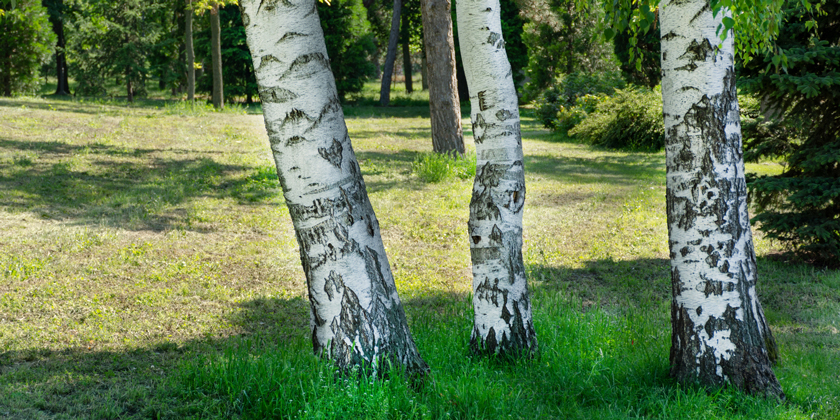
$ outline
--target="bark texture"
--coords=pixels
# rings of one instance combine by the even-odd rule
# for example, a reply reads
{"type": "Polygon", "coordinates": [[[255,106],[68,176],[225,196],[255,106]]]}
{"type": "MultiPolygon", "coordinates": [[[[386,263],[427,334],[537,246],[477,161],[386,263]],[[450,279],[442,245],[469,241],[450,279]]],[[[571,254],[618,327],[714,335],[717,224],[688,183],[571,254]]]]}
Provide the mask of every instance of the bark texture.
{"type": "Polygon", "coordinates": [[[212,100],[214,108],[219,109],[223,109],[224,105],[223,80],[222,59],[221,54],[219,5],[217,4],[212,7],[210,14],[211,30],[211,47],[212,65],[213,89],[212,100]]]}
{"type": "Polygon", "coordinates": [[[192,23],[194,12],[192,6],[192,0],[186,0],[185,31],[186,68],[187,76],[187,99],[192,102],[195,97],[195,82],[196,78],[195,73],[195,59],[193,43],[192,23]]]}
{"type": "Polygon", "coordinates": [[[382,75],[380,91],[380,106],[388,106],[390,102],[390,91],[396,53],[398,43],[400,28],[400,19],[402,0],[394,0],[392,20],[388,46],[382,75]]]}
{"type": "Polygon", "coordinates": [[[460,103],[458,95],[455,64],[455,57],[453,33],[451,17],[451,0],[421,0],[421,11],[424,33],[424,40],[429,76],[430,115],[433,146],[435,152],[462,156],[465,152],[461,122],[460,103]]]}
{"type": "Polygon", "coordinates": [[[534,355],[537,351],[537,341],[533,326],[531,308],[522,254],[522,226],[525,186],[518,100],[502,36],[499,0],[458,0],[457,11],[460,49],[470,94],[472,123],[477,155],[477,170],[470,207],[469,231],[472,262],[475,318],[470,347],[474,352],[509,355],[534,355]]]}
{"type": "Polygon", "coordinates": [[[671,373],[677,380],[716,386],[731,384],[747,392],[783,398],[781,388],[771,368],[771,362],[776,356],[776,346],[756,294],[756,263],[749,222],[734,68],[732,34],[721,44],[715,30],[727,12],[721,11],[715,19],[706,0],[663,1],[660,13],[662,49],[662,81],[663,111],[666,131],[667,205],[672,281],[672,324],[671,373]]]}
{"type": "Polygon", "coordinates": [[[350,142],[330,65],[314,0],[242,0],[240,4],[263,106],[265,122],[285,199],[295,228],[310,298],[312,340],[315,353],[332,359],[343,370],[363,365],[384,372],[382,364],[387,361],[399,364],[412,374],[425,374],[429,369],[419,355],[410,333],[381,239],[378,223],[369,201],[359,167],[350,142]]]}

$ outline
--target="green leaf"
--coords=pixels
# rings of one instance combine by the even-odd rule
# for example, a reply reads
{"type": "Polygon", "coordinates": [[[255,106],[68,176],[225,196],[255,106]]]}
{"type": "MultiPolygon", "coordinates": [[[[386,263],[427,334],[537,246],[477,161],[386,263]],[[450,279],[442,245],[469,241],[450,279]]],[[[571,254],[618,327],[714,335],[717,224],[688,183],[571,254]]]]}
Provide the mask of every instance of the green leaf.
{"type": "Polygon", "coordinates": [[[611,28],[605,28],[604,31],[604,38],[608,41],[612,40],[615,36],[617,34],[616,31],[611,28]]]}
{"type": "Polygon", "coordinates": [[[722,19],[723,24],[725,27],[727,31],[733,28],[735,24],[735,20],[732,18],[727,16],[722,19]]]}

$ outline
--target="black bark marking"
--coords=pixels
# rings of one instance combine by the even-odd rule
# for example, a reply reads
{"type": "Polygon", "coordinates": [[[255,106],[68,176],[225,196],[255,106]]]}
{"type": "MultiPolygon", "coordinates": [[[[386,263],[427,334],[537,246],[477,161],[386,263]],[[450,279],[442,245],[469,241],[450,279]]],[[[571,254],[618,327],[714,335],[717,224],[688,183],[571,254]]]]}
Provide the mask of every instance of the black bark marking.
{"type": "Polygon", "coordinates": [[[341,144],[337,139],[333,139],[332,145],[328,148],[318,148],[318,152],[320,156],[326,160],[332,165],[337,168],[341,167],[343,148],[341,144]]]}
{"type": "Polygon", "coordinates": [[[505,43],[501,34],[493,32],[491,32],[487,40],[487,43],[491,44],[493,46],[498,49],[500,49],[504,48],[505,43]]]}
{"type": "Polygon", "coordinates": [[[243,26],[246,28],[250,26],[250,16],[246,13],[240,8],[240,12],[242,17],[243,26]]]}
{"type": "Polygon", "coordinates": [[[485,120],[481,113],[477,113],[475,120],[473,123],[473,127],[474,139],[477,144],[483,143],[484,134],[488,125],[485,120]],[[480,131],[481,134],[479,134],[479,129],[480,131]]]}
{"type": "Polygon", "coordinates": [[[682,70],[690,72],[692,72],[698,68],[698,66],[694,63],[692,62],[688,64],[674,69],[675,70],[682,70]]]}
{"type": "Polygon", "coordinates": [[[498,120],[500,121],[504,121],[516,115],[512,112],[508,110],[504,109],[497,111],[495,115],[498,120]]]}
{"type": "Polygon", "coordinates": [[[709,54],[714,55],[715,49],[710,43],[708,39],[703,39],[703,41],[699,43],[693,39],[683,54],[678,58],[683,59],[688,59],[693,64],[696,62],[702,62],[706,61],[709,54]]]}
{"type": "Polygon", "coordinates": [[[673,31],[661,36],[661,40],[668,41],[683,36],[681,36],[677,34],[673,31]]]}
{"type": "Polygon", "coordinates": [[[498,186],[500,180],[504,175],[510,166],[502,164],[493,164],[488,162],[477,170],[476,183],[470,205],[471,213],[476,215],[477,220],[498,220],[501,215],[500,210],[493,200],[492,193],[492,189],[498,186]]]}
{"type": "Polygon", "coordinates": [[[286,140],[285,145],[287,147],[293,146],[308,140],[306,138],[299,136],[292,136],[286,140]]]}
{"type": "Polygon", "coordinates": [[[259,94],[260,98],[263,103],[284,103],[298,98],[298,95],[288,90],[281,88],[267,88],[263,89],[260,89],[259,94]]]}
{"type": "Polygon", "coordinates": [[[257,10],[258,14],[261,11],[270,12],[274,10],[279,4],[286,7],[290,7],[295,6],[288,0],[261,0],[260,4],[257,10]]]}
{"type": "Polygon", "coordinates": [[[493,228],[489,237],[491,241],[498,245],[501,245],[502,239],[502,233],[498,226],[494,224],[493,228]]]}
{"type": "MultiPolygon", "coordinates": [[[[341,106],[340,99],[336,96],[332,96],[322,108],[317,118],[313,120],[312,125],[303,132],[307,133],[319,127],[326,117],[327,117],[341,111],[341,106]]],[[[345,139],[349,145],[350,142],[349,139],[349,134],[345,133],[345,139]]]]}
{"type": "Polygon", "coordinates": [[[477,244],[481,241],[481,237],[479,236],[472,236],[471,238],[474,244],[477,244]]]}
{"type": "Polygon", "coordinates": [[[326,280],[324,284],[324,292],[327,294],[329,302],[330,301],[334,300],[335,296],[344,292],[344,286],[345,288],[342,277],[334,271],[331,270],[329,275],[326,280]]]}
{"type": "Polygon", "coordinates": [[[306,37],[309,35],[297,32],[286,32],[274,45],[278,45],[285,42],[293,40],[300,37],[306,37]]]}
{"type": "Polygon", "coordinates": [[[268,54],[269,55],[262,56],[260,59],[260,63],[257,69],[256,68],[256,72],[261,72],[265,68],[273,63],[276,63],[281,64],[282,62],[276,57],[274,55],[268,54]]]}
{"type": "Polygon", "coordinates": [[[299,56],[291,63],[289,67],[279,78],[282,79],[293,74],[297,77],[302,78],[307,78],[319,71],[325,70],[330,71],[329,59],[322,52],[317,52],[299,56]],[[311,64],[315,67],[307,71],[307,67],[311,64]]]}
{"type": "Polygon", "coordinates": [[[477,96],[479,100],[479,109],[481,112],[485,111],[493,106],[488,96],[487,91],[482,91],[478,92],[477,96]]]}

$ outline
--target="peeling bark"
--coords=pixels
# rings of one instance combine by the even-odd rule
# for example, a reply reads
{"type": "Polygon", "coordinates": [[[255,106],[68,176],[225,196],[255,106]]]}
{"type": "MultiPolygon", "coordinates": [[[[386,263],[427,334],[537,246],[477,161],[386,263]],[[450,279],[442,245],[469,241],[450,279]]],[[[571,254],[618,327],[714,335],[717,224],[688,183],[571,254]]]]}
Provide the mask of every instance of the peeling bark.
{"type": "Polygon", "coordinates": [[[246,0],[240,2],[247,40],[253,58],[263,106],[265,123],[284,195],[295,229],[309,292],[313,348],[315,353],[331,359],[344,371],[360,365],[381,373],[387,371],[386,363],[396,363],[412,374],[425,375],[429,368],[420,357],[410,333],[381,239],[378,223],[368,198],[361,172],[350,142],[326,51],[323,34],[313,0],[246,0]]]}
{"type": "Polygon", "coordinates": [[[672,322],[671,375],[679,380],[715,386],[730,384],[750,393],[783,398],[784,394],[771,368],[777,350],[756,293],[756,263],[750,228],[734,70],[733,34],[721,43],[715,31],[726,13],[722,10],[715,19],[706,0],[663,1],[660,17],[662,38],[662,88],[666,141],[667,187],[666,199],[672,272],[672,322]]]}
{"type": "Polygon", "coordinates": [[[472,262],[475,318],[471,341],[473,352],[504,355],[534,355],[537,351],[537,342],[534,328],[522,254],[522,220],[525,195],[525,187],[518,101],[501,33],[500,6],[498,0],[458,0],[457,13],[460,48],[469,89],[472,108],[471,115],[477,154],[477,169],[470,209],[469,231],[472,262]]]}

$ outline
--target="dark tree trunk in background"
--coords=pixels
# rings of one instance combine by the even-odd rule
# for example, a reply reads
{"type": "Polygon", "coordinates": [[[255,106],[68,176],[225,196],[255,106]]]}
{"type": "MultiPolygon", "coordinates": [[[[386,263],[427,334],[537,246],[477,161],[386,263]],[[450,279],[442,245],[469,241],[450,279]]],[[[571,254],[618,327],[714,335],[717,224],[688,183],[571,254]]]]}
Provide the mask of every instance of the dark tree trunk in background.
{"type": "Polygon", "coordinates": [[[134,95],[133,88],[130,75],[130,68],[126,67],[125,73],[126,85],[127,101],[131,103],[133,100],[134,95]]]}
{"type": "Polygon", "coordinates": [[[428,90],[428,65],[426,57],[425,48],[420,52],[422,53],[421,62],[421,86],[422,90],[428,90]]]}
{"type": "Polygon", "coordinates": [[[408,22],[403,14],[402,30],[406,33],[402,44],[403,66],[405,88],[407,93],[413,93],[412,67],[410,48],[410,38],[408,35],[408,22]]]}
{"type": "Polygon", "coordinates": [[[194,13],[192,6],[192,0],[186,0],[187,7],[185,13],[185,40],[186,60],[187,98],[190,102],[194,101],[195,95],[195,83],[196,79],[195,60],[193,41],[192,25],[194,13]]]}
{"type": "Polygon", "coordinates": [[[400,29],[401,0],[394,0],[392,20],[388,46],[382,75],[380,91],[380,106],[388,106],[390,102],[390,94],[391,84],[395,60],[400,29]]]}
{"type": "Polygon", "coordinates": [[[463,155],[465,150],[461,125],[461,116],[455,71],[455,59],[453,33],[451,15],[451,2],[447,0],[421,0],[421,10],[424,32],[424,40],[428,64],[431,126],[433,146],[434,151],[438,153],[446,153],[458,156],[463,155]]]}
{"type": "Polygon", "coordinates": [[[43,0],[42,5],[49,11],[49,20],[52,26],[53,31],[56,35],[56,45],[55,52],[57,85],[55,95],[70,95],[67,68],[67,64],[65,52],[66,42],[63,23],[64,17],[64,0],[43,0]]]}
{"type": "Polygon", "coordinates": [[[210,16],[211,28],[211,46],[212,66],[213,88],[212,100],[214,108],[219,109],[223,109],[224,105],[223,80],[222,60],[220,42],[220,24],[219,7],[217,3],[211,10],[210,16]]]}

